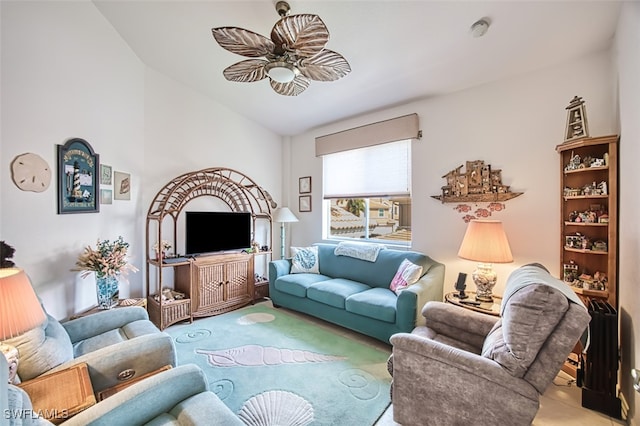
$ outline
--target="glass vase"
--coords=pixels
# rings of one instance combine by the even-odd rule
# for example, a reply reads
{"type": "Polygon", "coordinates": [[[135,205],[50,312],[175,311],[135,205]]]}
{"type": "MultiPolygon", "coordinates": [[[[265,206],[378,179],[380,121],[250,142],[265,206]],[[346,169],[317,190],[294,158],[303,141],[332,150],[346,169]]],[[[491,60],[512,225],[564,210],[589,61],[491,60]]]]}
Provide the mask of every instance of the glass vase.
{"type": "Polygon", "coordinates": [[[96,274],[96,284],[98,307],[101,309],[110,309],[117,305],[119,301],[119,286],[118,276],[100,275],[96,274]]]}

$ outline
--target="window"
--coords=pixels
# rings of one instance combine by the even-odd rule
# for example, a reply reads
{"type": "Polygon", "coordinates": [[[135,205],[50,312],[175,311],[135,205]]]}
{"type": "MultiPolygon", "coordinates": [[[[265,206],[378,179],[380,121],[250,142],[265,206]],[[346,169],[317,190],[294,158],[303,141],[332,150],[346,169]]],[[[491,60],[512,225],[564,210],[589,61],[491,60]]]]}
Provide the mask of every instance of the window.
{"type": "Polygon", "coordinates": [[[351,239],[379,241],[388,244],[411,245],[411,139],[394,142],[323,155],[323,175],[325,228],[324,237],[330,239],[351,239]]]}

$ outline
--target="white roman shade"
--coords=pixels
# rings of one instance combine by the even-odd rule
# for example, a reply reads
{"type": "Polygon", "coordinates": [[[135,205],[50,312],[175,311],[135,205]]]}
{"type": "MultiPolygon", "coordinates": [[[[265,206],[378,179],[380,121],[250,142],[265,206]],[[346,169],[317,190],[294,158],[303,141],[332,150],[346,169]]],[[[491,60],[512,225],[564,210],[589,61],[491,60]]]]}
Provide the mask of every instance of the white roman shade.
{"type": "Polygon", "coordinates": [[[408,139],[417,139],[420,137],[419,130],[419,119],[416,113],[411,114],[375,123],[323,136],[316,138],[316,156],[323,156],[329,154],[351,150],[408,139]]]}
{"type": "Polygon", "coordinates": [[[336,198],[360,198],[406,196],[410,196],[411,180],[411,140],[404,140],[396,142],[388,143],[324,155],[323,160],[323,195],[325,199],[336,198]]]}

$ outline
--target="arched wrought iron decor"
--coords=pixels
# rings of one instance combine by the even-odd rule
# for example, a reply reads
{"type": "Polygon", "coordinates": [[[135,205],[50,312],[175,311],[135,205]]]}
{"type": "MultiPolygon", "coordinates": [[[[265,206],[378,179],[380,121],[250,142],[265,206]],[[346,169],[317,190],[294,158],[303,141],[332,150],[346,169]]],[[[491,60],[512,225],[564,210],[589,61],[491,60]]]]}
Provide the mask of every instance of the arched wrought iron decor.
{"type": "Polygon", "coordinates": [[[244,174],[235,170],[226,168],[208,168],[197,171],[186,173],[176,177],[167,183],[156,195],[152,201],[147,214],[146,240],[147,274],[147,296],[150,295],[149,268],[152,263],[159,267],[158,276],[158,283],[162,283],[162,258],[157,259],[150,256],[156,253],[151,249],[154,243],[162,241],[162,225],[164,220],[168,215],[173,221],[173,227],[172,244],[175,248],[177,241],[177,220],[184,207],[191,201],[199,197],[210,196],[218,198],[228,205],[231,211],[252,213],[252,233],[255,233],[256,220],[265,220],[269,222],[269,247],[272,247],[272,210],[278,206],[269,193],[244,174]],[[157,232],[152,236],[150,230],[152,223],[157,223],[157,232]]]}

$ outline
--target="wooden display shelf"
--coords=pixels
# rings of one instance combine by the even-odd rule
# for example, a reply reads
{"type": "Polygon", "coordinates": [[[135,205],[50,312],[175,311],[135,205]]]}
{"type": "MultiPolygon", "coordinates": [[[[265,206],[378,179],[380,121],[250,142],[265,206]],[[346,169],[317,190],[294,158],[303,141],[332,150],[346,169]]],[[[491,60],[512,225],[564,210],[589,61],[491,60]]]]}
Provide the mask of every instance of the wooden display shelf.
{"type": "Polygon", "coordinates": [[[606,199],[610,196],[606,194],[599,194],[595,195],[584,195],[568,196],[564,196],[565,201],[566,200],[571,200],[592,199],[606,199]]]}
{"type": "MultiPolygon", "coordinates": [[[[618,160],[619,152],[618,145],[619,135],[607,135],[598,137],[582,137],[566,141],[555,148],[558,153],[561,172],[559,185],[560,207],[560,270],[565,272],[565,265],[575,263],[581,272],[592,276],[597,273],[604,274],[607,280],[607,291],[589,290],[574,288],[583,300],[596,299],[606,299],[612,306],[617,307],[618,269],[618,160]],[[577,231],[590,241],[606,241],[606,250],[594,250],[575,247],[567,247],[566,238],[576,233],[577,231]],[[595,211],[604,211],[608,216],[608,222],[600,223],[573,222],[568,220],[573,212],[595,211]],[[593,182],[604,182],[607,186],[607,194],[587,194],[570,196],[565,192],[567,188],[580,189],[593,182]],[[602,160],[601,165],[591,167],[592,160],[602,160]],[[572,170],[565,170],[569,165],[572,170]]],[[[559,279],[564,279],[564,273],[559,279]]]]}
{"type": "Polygon", "coordinates": [[[577,294],[581,295],[581,296],[597,298],[602,299],[607,299],[609,294],[608,291],[604,290],[598,290],[586,289],[578,287],[574,287],[572,286],[573,291],[577,294]]]}
{"type": "Polygon", "coordinates": [[[604,255],[608,255],[608,251],[602,251],[586,249],[577,249],[568,247],[564,247],[564,250],[570,252],[582,253],[589,254],[604,255]]]}
{"type": "Polygon", "coordinates": [[[172,179],[157,193],[147,211],[146,230],[146,295],[162,292],[164,286],[183,291],[188,299],[161,304],[149,296],[148,301],[149,316],[156,325],[162,329],[176,322],[195,317],[214,315],[235,309],[254,302],[254,269],[261,274],[267,274],[273,248],[272,229],[272,211],[278,206],[270,194],[248,176],[233,169],[214,167],[186,173],[172,179]],[[169,232],[169,243],[176,248],[182,229],[177,229],[180,215],[190,202],[203,196],[215,198],[227,206],[221,210],[236,212],[246,212],[251,214],[251,241],[269,249],[248,254],[243,262],[229,261],[219,262],[219,267],[205,262],[203,258],[187,258],[163,257],[152,248],[169,232]],[[172,274],[166,274],[168,266],[173,269],[173,283],[169,282],[172,274]],[[169,276],[167,280],[163,279],[165,274],[169,276]],[[256,257],[259,263],[256,269],[256,257]]]}
{"type": "Polygon", "coordinates": [[[443,203],[477,202],[496,202],[507,201],[523,194],[523,192],[513,192],[503,193],[491,192],[493,193],[475,194],[470,194],[458,196],[430,196],[433,198],[439,200],[443,203]]]}
{"type": "Polygon", "coordinates": [[[601,170],[607,170],[610,168],[607,166],[597,166],[595,167],[589,167],[581,168],[573,170],[567,170],[563,172],[566,174],[579,173],[596,171],[601,170]]]}

